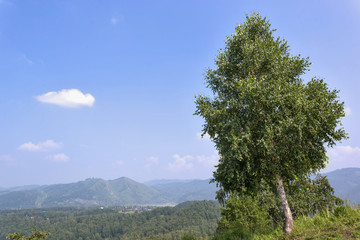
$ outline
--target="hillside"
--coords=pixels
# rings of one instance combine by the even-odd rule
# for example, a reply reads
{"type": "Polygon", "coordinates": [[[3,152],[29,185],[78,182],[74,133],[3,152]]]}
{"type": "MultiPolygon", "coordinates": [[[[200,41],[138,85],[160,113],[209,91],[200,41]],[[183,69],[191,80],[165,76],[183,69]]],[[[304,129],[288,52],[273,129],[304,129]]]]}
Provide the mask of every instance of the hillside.
{"type": "Polygon", "coordinates": [[[210,185],[208,180],[195,180],[188,182],[174,182],[159,184],[148,186],[125,177],[107,181],[102,179],[92,178],[74,183],[66,184],[60,184],[45,186],[25,186],[4,190],[0,192],[0,209],[38,208],[43,207],[74,206],[109,206],[132,205],[173,205],[181,202],[193,200],[214,200],[216,189],[214,184],[210,185]]]}
{"type": "Polygon", "coordinates": [[[76,240],[81,239],[91,240],[100,239],[179,239],[186,234],[190,233],[198,238],[207,239],[215,232],[220,214],[220,209],[218,204],[214,201],[198,201],[194,202],[187,202],[180,204],[175,207],[163,207],[152,210],[139,213],[129,214],[121,213],[118,208],[94,208],[90,209],[86,208],[52,208],[38,209],[16,210],[0,210],[0,239],[5,239],[6,235],[15,231],[19,232],[26,235],[30,234],[32,226],[34,226],[43,230],[51,233],[49,240],[56,239],[76,240]]]}
{"type": "Polygon", "coordinates": [[[239,224],[233,224],[228,228],[218,229],[213,239],[214,240],[229,240],[242,239],[265,240],[317,240],[330,239],[334,240],[353,239],[360,239],[360,210],[358,206],[348,205],[336,207],[333,212],[326,211],[315,216],[300,216],[294,220],[294,230],[289,234],[284,233],[282,224],[274,228],[270,227],[270,228],[263,224],[257,225],[256,232],[254,232],[242,229],[239,224]]]}
{"type": "Polygon", "coordinates": [[[210,180],[195,180],[191,181],[184,181],[163,183],[159,183],[151,186],[156,189],[164,195],[167,196],[168,200],[175,202],[180,202],[198,200],[215,200],[215,194],[217,190],[215,183],[209,183],[210,180]]]}
{"type": "Polygon", "coordinates": [[[335,195],[341,198],[346,200],[350,200],[351,202],[355,202],[360,203],[360,168],[346,168],[337,170],[324,174],[325,175],[326,175],[331,185],[334,189],[335,191],[335,195]]]}
{"type": "MultiPolygon", "coordinates": [[[[125,177],[116,179],[108,181],[96,178],[92,178],[74,183],[43,186],[32,185],[15,187],[10,189],[0,190],[0,209],[11,209],[43,207],[70,206],[108,206],[131,205],[174,205],[185,201],[202,200],[215,200],[216,184],[209,184],[209,180],[156,180],[145,183],[147,184],[140,183],[125,177]]],[[[348,168],[338,170],[325,174],[328,178],[335,191],[335,195],[341,198],[360,203],[360,168],[348,168]]]]}
{"type": "Polygon", "coordinates": [[[40,187],[30,190],[14,190],[2,192],[0,194],[0,209],[19,208],[49,207],[52,206],[109,206],[116,205],[139,204],[162,204],[166,202],[159,191],[153,188],[124,177],[114,180],[106,181],[102,179],[97,179],[93,178],[74,183],[66,184],[59,184],[40,187]]]}

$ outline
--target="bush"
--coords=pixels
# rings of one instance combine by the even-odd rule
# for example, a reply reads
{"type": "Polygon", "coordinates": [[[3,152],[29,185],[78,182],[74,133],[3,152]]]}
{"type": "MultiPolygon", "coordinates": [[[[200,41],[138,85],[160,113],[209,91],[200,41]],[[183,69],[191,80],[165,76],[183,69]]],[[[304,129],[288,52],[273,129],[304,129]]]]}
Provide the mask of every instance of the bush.
{"type": "Polygon", "coordinates": [[[233,239],[230,237],[234,237],[233,240],[238,238],[245,239],[249,238],[255,234],[260,234],[267,233],[273,229],[273,225],[272,221],[268,218],[268,210],[266,206],[259,203],[258,199],[251,196],[246,196],[240,197],[236,195],[231,195],[226,201],[226,208],[222,208],[222,217],[219,223],[215,239],[233,239]]]}

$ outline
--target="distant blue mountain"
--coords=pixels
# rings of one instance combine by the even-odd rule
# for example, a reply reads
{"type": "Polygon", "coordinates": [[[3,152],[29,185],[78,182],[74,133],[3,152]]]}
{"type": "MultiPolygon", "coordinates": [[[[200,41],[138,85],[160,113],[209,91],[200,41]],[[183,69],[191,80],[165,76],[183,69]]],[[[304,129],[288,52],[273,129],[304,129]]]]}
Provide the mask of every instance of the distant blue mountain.
{"type": "Polygon", "coordinates": [[[143,183],[146,185],[151,186],[162,184],[177,183],[187,183],[198,179],[154,179],[156,180],[151,180],[143,183]]]}
{"type": "Polygon", "coordinates": [[[346,168],[342,169],[339,169],[322,175],[328,176],[327,177],[331,185],[334,189],[335,191],[335,195],[345,200],[348,200],[355,203],[360,203],[360,168],[346,168]]]}
{"type": "Polygon", "coordinates": [[[43,186],[24,186],[7,189],[0,192],[0,209],[36,208],[41,207],[70,206],[104,206],[127,205],[172,205],[190,200],[215,200],[215,195],[216,189],[214,184],[210,185],[208,180],[199,180],[179,181],[175,180],[165,181],[154,181],[152,186],[146,185],[135,181],[125,177],[107,181],[102,179],[92,178],[74,183],[66,184],[59,184],[43,186]]]}
{"type": "Polygon", "coordinates": [[[180,202],[198,200],[215,200],[216,192],[217,190],[215,182],[210,184],[210,180],[194,180],[190,181],[175,181],[167,183],[160,183],[151,186],[156,189],[168,198],[171,202],[180,202]]]}
{"type": "MultiPolygon", "coordinates": [[[[92,178],[74,183],[39,186],[37,185],[23,186],[0,190],[0,209],[8,209],[31,208],[63,206],[104,206],[127,205],[174,205],[181,202],[197,200],[215,200],[216,190],[217,192],[216,184],[212,183],[210,185],[209,180],[155,180],[147,182],[145,184],[137,182],[125,177],[107,181],[102,179],[92,178]]],[[[323,174],[328,178],[331,185],[335,191],[335,195],[341,198],[355,202],[360,203],[360,168],[346,168],[323,174]]]]}

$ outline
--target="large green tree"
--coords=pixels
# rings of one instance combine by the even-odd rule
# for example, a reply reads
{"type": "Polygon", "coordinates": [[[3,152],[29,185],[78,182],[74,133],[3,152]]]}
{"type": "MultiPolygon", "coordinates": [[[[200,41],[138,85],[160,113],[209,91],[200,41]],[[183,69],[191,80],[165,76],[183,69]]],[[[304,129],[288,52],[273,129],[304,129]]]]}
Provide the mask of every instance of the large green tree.
{"type": "Polygon", "coordinates": [[[345,115],[343,102],[339,101],[338,91],[329,89],[322,79],[314,78],[305,83],[301,76],[308,70],[310,63],[308,58],[303,58],[299,55],[291,56],[289,46],[285,40],[274,36],[274,32],[268,20],[257,13],[246,16],[246,21],[236,27],[234,34],[227,38],[225,48],[220,50],[215,62],[215,69],[207,69],[205,76],[207,86],[212,92],[214,96],[208,97],[201,95],[196,96],[197,114],[204,118],[203,134],[209,134],[215,144],[220,156],[219,163],[214,174],[214,179],[226,193],[235,192],[242,194],[253,193],[261,190],[264,183],[275,186],[282,205],[283,212],[285,216],[285,232],[290,233],[293,228],[292,212],[287,201],[284,184],[315,172],[325,167],[327,161],[326,146],[331,147],[338,141],[348,136],[341,126],[341,118],[345,115]]]}

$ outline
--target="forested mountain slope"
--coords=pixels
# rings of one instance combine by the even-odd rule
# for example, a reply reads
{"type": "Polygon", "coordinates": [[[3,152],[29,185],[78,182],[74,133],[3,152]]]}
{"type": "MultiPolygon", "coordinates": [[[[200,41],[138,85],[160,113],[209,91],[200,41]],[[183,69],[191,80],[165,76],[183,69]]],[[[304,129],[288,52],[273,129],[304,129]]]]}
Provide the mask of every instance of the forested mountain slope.
{"type": "Polygon", "coordinates": [[[137,182],[125,177],[107,181],[102,179],[92,178],[79,182],[67,184],[60,184],[45,186],[33,186],[29,187],[25,186],[0,191],[0,209],[38,208],[43,207],[72,206],[109,206],[132,205],[174,205],[181,202],[196,200],[214,200],[216,189],[215,184],[209,184],[209,180],[195,180],[188,182],[172,182],[164,184],[158,184],[150,186],[137,182]]]}
{"type": "Polygon", "coordinates": [[[19,208],[49,207],[52,206],[107,206],[133,204],[162,204],[167,202],[159,191],[153,188],[134,181],[128,178],[123,177],[115,180],[106,181],[102,179],[97,179],[93,178],[74,183],[66,184],[59,184],[40,187],[30,190],[26,190],[4,191],[0,193],[0,209],[19,208]]]}
{"type": "Polygon", "coordinates": [[[61,239],[72,240],[87,239],[85,240],[110,239],[180,239],[185,235],[189,233],[198,238],[206,239],[215,232],[220,214],[220,209],[218,204],[214,201],[198,201],[194,202],[187,202],[180,204],[175,207],[163,207],[152,210],[139,213],[121,213],[118,208],[94,208],[90,209],[80,208],[58,208],[36,209],[14,210],[0,210],[0,239],[5,239],[6,235],[15,231],[26,235],[30,234],[32,227],[36,227],[40,229],[51,233],[50,239],[57,240],[61,239]]]}
{"type": "Polygon", "coordinates": [[[335,195],[345,200],[348,200],[352,202],[360,203],[360,168],[343,168],[345,169],[340,169],[324,174],[328,179],[331,185],[334,189],[335,191],[335,195]]]}
{"type": "MultiPolygon", "coordinates": [[[[107,181],[102,179],[92,178],[79,182],[67,184],[60,184],[44,186],[22,186],[9,189],[0,190],[0,209],[10,209],[47,207],[68,206],[109,206],[132,205],[174,205],[185,201],[202,200],[215,200],[215,193],[217,189],[215,183],[209,184],[209,180],[156,180],[143,184],[125,177],[107,181]]],[[[335,195],[341,198],[355,202],[360,203],[360,168],[347,168],[334,171],[329,173],[325,173],[335,191],[335,195]]]]}

